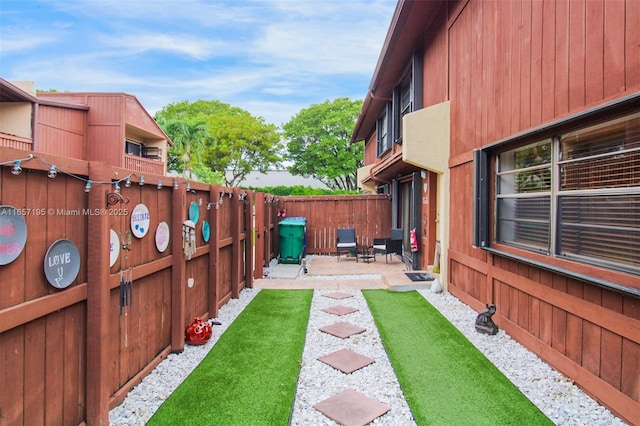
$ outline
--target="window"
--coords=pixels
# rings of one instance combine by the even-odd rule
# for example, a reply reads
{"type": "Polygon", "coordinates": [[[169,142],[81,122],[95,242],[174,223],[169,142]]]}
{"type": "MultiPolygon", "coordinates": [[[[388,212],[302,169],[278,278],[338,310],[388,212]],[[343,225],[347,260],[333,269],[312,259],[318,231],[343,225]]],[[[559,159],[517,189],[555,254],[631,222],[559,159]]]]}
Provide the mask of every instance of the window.
{"type": "Polygon", "coordinates": [[[422,94],[423,90],[422,65],[422,51],[415,51],[412,57],[411,61],[399,83],[394,89],[393,98],[393,142],[402,144],[402,118],[407,114],[422,108],[422,94]]]}
{"type": "MultiPolygon", "coordinates": [[[[599,124],[567,131],[511,149],[489,152],[487,156],[494,161],[494,233],[496,242],[527,250],[540,252],[558,257],[632,273],[640,274],[640,113],[636,113],[599,124]]],[[[476,194],[488,193],[477,186],[476,194]]],[[[482,176],[476,176],[476,186],[482,181],[482,176]]],[[[484,241],[486,236],[481,236],[475,241],[484,241]]]]}
{"type": "Polygon", "coordinates": [[[391,139],[388,131],[389,127],[389,104],[387,104],[377,122],[377,155],[380,156],[381,155],[391,148],[391,139]]]}
{"type": "MultiPolygon", "coordinates": [[[[399,109],[398,112],[397,122],[401,124],[402,122],[402,117],[408,113],[413,111],[412,93],[411,86],[412,81],[411,74],[405,78],[405,79],[398,88],[399,109]]],[[[401,139],[401,133],[395,138],[397,139],[401,139]]]]}
{"type": "Polygon", "coordinates": [[[510,150],[497,155],[496,174],[496,238],[498,242],[510,244],[538,251],[549,252],[550,230],[551,168],[551,140],[546,140],[519,148],[510,150]]]}
{"type": "Polygon", "coordinates": [[[133,141],[127,139],[125,142],[125,153],[129,155],[137,156],[141,156],[142,154],[142,147],[141,143],[133,141]]]}
{"type": "Polygon", "coordinates": [[[640,113],[558,137],[558,193],[557,197],[558,211],[558,232],[556,252],[560,256],[599,264],[605,266],[620,267],[640,272],[640,113]]]}

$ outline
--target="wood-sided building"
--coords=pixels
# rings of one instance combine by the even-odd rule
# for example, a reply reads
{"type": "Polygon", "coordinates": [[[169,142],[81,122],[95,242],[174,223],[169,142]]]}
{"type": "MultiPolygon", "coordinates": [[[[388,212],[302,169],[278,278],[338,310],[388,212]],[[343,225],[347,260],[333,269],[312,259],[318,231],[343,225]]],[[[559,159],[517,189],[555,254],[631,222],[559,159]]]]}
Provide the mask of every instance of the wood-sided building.
{"type": "Polygon", "coordinates": [[[0,146],[22,149],[69,158],[92,161],[103,161],[113,166],[120,167],[142,174],[166,175],[168,145],[172,143],[160,127],[140,103],[135,96],[123,93],[35,92],[31,82],[12,83],[0,78],[0,146]]]}
{"type": "Polygon", "coordinates": [[[425,268],[434,262],[436,246],[441,249],[441,279],[447,290],[478,311],[487,303],[497,304],[497,324],[631,424],[640,424],[640,2],[635,0],[507,1],[417,1],[399,0],[351,141],[365,143],[365,165],[358,173],[362,187],[369,192],[388,193],[393,202],[392,226],[404,228],[407,238],[410,229],[416,230],[419,250],[404,256],[417,267],[425,268]]]}

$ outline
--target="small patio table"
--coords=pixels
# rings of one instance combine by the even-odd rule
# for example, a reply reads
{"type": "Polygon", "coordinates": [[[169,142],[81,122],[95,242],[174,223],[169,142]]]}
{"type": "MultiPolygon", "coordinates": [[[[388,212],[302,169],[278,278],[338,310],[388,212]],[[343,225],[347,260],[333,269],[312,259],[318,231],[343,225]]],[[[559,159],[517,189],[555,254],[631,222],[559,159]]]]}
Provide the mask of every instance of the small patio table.
{"type": "Polygon", "coordinates": [[[373,246],[371,245],[359,245],[361,246],[357,246],[356,253],[357,256],[362,260],[367,263],[371,261],[372,258],[375,263],[375,255],[373,252],[373,246]]]}

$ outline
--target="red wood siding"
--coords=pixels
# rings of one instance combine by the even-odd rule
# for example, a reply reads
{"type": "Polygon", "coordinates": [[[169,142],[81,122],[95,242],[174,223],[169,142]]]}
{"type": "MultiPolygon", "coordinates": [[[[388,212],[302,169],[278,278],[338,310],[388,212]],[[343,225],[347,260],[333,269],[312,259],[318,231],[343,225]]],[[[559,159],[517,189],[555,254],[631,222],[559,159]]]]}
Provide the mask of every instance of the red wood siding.
{"type": "Polygon", "coordinates": [[[163,137],[159,127],[150,115],[146,111],[135,97],[128,95],[124,98],[126,110],[125,113],[127,123],[145,131],[151,134],[157,134],[159,139],[163,139],[163,137]]]}
{"type": "Polygon", "coordinates": [[[78,159],[85,159],[85,145],[87,130],[86,111],[42,105],[38,109],[38,117],[36,150],[39,152],[45,152],[49,154],[78,159]]]}
{"type": "MultiPolygon", "coordinates": [[[[640,6],[636,0],[559,0],[494,2],[472,0],[461,6],[451,6],[448,23],[449,70],[436,53],[441,50],[436,43],[425,37],[425,82],[448,76],[451,107],[450,217],[449,290],[479,311],[486,302],[498,304],[498,324],[631,423],[640,423],[640,328],[638,300],[511,260],[488,254],[471,246],[472,176],[471,150],[543,124],[640,90],[640,6]]],[[[597,277],[607,273],[596,268],[584,268],[597,277]]],[[[619,274],[622,283],[633,279],[619,274]]]]}
{"type": "Polygon", "coordinates": [[[36,142],[36,151],[91,161],[105,161],[114,166],[123,167],[142,173],[165,174],[165,163],[157,161],[151,162],[145,158],[133,159],[124,157],[125,138],[127,126],[133,127],[136,134],[144,135],[145,141],[166,141],[166,136],[135,97],[122,93],[38,93],[39,99],[88,106],[89,111],[40,104],[38,115],[38,138],[36,142]]]}

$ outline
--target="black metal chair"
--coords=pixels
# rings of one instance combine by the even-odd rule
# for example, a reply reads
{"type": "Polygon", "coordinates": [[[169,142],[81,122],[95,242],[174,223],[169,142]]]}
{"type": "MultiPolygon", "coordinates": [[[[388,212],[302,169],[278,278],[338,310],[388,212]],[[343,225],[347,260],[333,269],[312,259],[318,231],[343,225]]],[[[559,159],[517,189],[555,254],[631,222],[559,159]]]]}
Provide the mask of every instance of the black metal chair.
{"type": "Polygon", "coordinates": [[[337,258],[339,261],[341,252],[354,252],[355,254],[356,261],[358,260],[357,251],[357,239],[355,231],[355,228],[341,228],[337,230],[336,247],[337,258]]]}
{"type": "Polygon", "coordinates": [[[373,238],[373,248],[374,256],[379,253],[385,255],[385,263],[389,263],[388,262],[389,255],[398,254],[396,255],[402,256],[403,252],[403,228],[391,228],[391,238],[373,238]]]}

